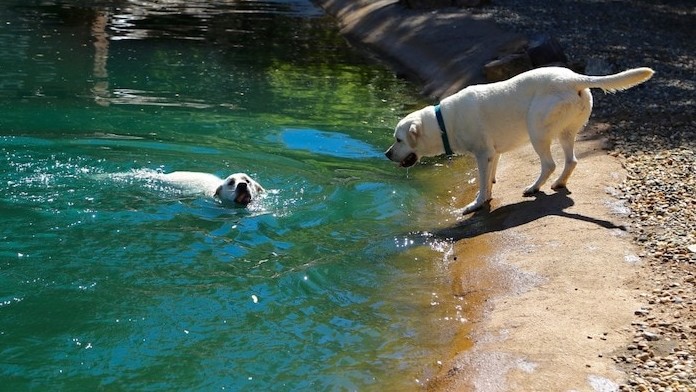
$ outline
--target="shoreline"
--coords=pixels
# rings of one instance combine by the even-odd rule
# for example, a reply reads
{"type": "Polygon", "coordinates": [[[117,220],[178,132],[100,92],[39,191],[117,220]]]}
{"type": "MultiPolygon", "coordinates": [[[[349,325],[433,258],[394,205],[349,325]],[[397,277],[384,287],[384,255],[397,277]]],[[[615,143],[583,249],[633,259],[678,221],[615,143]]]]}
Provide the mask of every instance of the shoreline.
{"type": "MultiPolygon", "coordinates": [[[[475,213],[447,233],[457,238],[458,229],[470,237],[470,225],[483,226],[472,238],[458,239],[455,244],[455,254],[459,255],[457,262],[465,265],[459,271],[461,283],[477,283],[480,271],[467,269],[477,256],[467,253],[470,241],[487,241],[494,244],[495,253],[484,256],[486,266],[483,273],[495,276],[496,286],[480,288],[489,294],[483,304],[484,317],[474,326],[471,336],[474,342],[472,349],[455,355],[446,371],[432,383],[432,390],[466,390],[489,391],[528,390],[599,390],[592,384],[617,386],[627,379],[611,360],[612,353],[624,347],[631,333],[623,327],[631,323],[633,311],[640,306],[633,297],[629,283],[635,279],[637,252],[626,232],[625,217],[618,213],[613,196],[607,191],[626,175],[621,166],[602,151],[600,139],[588,138],[587,130],[575,148],[580,160],[566,192],[554,192],[546,188],[534,198],[523,197],[521,191],[526,182],[533,179],[538,169],[536,155],[529,146],[502,157],[491,212],[475,213]]],[[[556,147],[553,155],[558,159],[562,152],[556,147]]]]}
{"type": "Polygon", "coordinates": [[[313,0],[329,15],[336,19],[341,34],[357,48],[376,55],[382,61],[387,63],[397,74],[419,81],[423,88],[422,95],[437,99],[441,99],[458,91],[468,85],[485,82],[481,71],[487,62],[509,47],[517,47],[523,38],[521,34],[502,30],[490,20],[451,8],[427,12],[407,9],[399,5],[397,0],[313,0]]]}
{"type": "MultiPolygon", "coordinates": [[[[595,110],[586,129],[579,134],[576,150],[580,162],[568,185],[569,192],[554,192],[546,187],[535,198],[522,198],[521,191],[538,171],[538,159],[529,146],[503,155],[490,211],[475,213],[440,231],[439,236],[455,239],[452,272],[452,295],[465,301],[474,310],[472,322],[456,334],[452,356],[425,385],[426,390],[466,390],[489,391],[528,390],[687,390],[696,383],[694,371],[696,324],[696,251],[687,250],[696,242],[692,216],[696,202],[687,199],[682,209],[670,209],[674,222],[658,218],[652,226],[643,222],[652,220],[657,202],[650,203],[651,190],[640,178],[663,159],[662,152],[684,164],[684,183],[693,183],[688,166],[693,162],[695,121],[688,77],[696,66],[692,50],[678,47],[689,34],[688,1],[671,7],[584,2],[568,7],[529,0],[522,2],[500,0],[471,14],[454,8],[431,11],[412,11],[396,5],[397,0],[314,0],[337,20],[342,33],[354,44],[375,54],[400,73],[422,82],[424,95],[440,99],[469,84],[480,83],[481,66],[502,48],[520,41],[520,34],[548,30],[571,38],[572,50],[612,72],[639,66],[652,66],[659,76],[647,87],[633,89],[608,96],[594,90],[595,110]],[[452,41],[452,24],[466,25],[478,32],[471,36],[463,29],[455,34],[466,38],[452,41]],[[489,255],[472,254],[466,250],[475,243],[496,249],[489,255]],[[636,27],[626,32],[619,20],[648,22],[653,29],[636,27]],[[660,150],[652,150],[656,129],[671,137],[659,144],[660,150]],[[656,92],[668,97],[669,109],[651,103],[656,92]],[[626,44],[622,60],[611,60],[618,44],[626,44]],[[473,348],[461,350],[467,338],[473,342],[473,348]],[[658,24],[651,11],[669,22],[658,24]],[[630,154],[641,153],[637,167],[630,154]],[[605,27],[620,30],[616,35],[604,31],[605,27]],[[472,41],[487,50],[473,50],[472,41]],[[644,54],[660,52],[658,59],[644,54]],[[674,79],[683,87],[674,91],[674,79]],[[667,59],[666,49],[675,54],[667,59]],[[677,131],[678,139],[668,133],[677,131]]],[[[460,208],[470,200],[457,194],[452,208],[460,208]]]]}

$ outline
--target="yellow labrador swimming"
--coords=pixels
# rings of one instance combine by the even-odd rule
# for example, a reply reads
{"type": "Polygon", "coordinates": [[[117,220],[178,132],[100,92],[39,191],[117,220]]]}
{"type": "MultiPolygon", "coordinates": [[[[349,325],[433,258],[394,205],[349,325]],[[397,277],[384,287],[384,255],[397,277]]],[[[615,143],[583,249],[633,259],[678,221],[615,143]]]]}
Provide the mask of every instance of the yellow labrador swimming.
{"type": "Polygon", "coordinates": [[[575,136],[588,122],[592,108],[592,96],[589,88],[599,88],[609,92],[627,89],[650,79],[654,72],[649,68],[638,68],[607,76],[585,76],[562,67],[546,67],[528,71],[503,82],[470,86],[449,97],[443,99],[439,105],[427,107],[409,114],[398,123],[394,132],[395,142],[385,153],[387,158],[398,163],[403,167],[414,166],[423,156],[450,155],[459,154],[468,151],[474,154],[478,167],[479,192],[475,200],[463,208],[464,214],[477,210],[490,200],[497,165],[500,155],[530,141],[541,160],[541,173],[535,182],[524,190],[525,196],[537,193],[555,169],[550,147],[553,140],[558,139],[565,155],[565,165],[561,174],[552,185],[552,189],[564,188],[577,163],[574,151],[575,136]]]}
{"type": "Polygon", "coordinates": [[[245,206],[266,191],[262,186],[248,175],[244,173],[236,173],[229,176],[224,180],[212,174],[186,171],[177,171],[170,173],[162,174],[162,179],[168,182],[183,187],[195,190],[199,190],[211,197],[216,197],[223,202],[229,203],[233,203],[245,206]]]}

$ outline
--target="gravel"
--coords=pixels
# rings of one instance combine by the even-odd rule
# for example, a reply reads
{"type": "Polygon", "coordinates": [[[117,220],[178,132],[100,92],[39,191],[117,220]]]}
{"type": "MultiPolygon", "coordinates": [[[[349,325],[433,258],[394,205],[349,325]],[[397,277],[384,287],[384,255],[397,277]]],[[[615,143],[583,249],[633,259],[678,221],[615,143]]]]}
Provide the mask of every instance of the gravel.
{"type": "Polygon", "coordinates": [[[636,295],[644,305],[635,311],[635,320],[627,330],[635,336],[631,343],[613,356],[613,360],[627,372],[629,378],[618,388],[622,391],[696,391],[696,83],[696,8],[691,0],[614,0],[610,1],[584,0],[533,1],[529,0],[493,0],[491,4],[473,11],[492,16],[504,30],[520,32],[527,36],[539,33],[549,33],[560,41],[571,62],[607,73],[643,66],[652,67],[656,72],[653,79],[628,91],[612,95],[595,94],[595,107],[591,122],[600,126],[610,143],[609,154],[617,158],[627,170],[628,176],[615,193],[630,210],[630,232],[641,250],[640,277],[636,284],[636,295]]]}

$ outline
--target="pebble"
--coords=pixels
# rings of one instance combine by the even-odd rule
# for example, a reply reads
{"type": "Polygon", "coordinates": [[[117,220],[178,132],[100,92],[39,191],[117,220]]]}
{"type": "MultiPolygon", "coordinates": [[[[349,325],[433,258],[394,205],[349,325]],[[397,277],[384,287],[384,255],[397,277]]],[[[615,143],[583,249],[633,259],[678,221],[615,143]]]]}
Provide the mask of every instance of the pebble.
{"type": "Polygon", "coordinates": [[[644,352],[636,356],[636,358],[643,362],[648,362],[646,361],[650,358],[650,354],[646,352],[644,352]]]}
{"type": "Polygon", "coordinates": [[[647,340],[651,341],[655,341],[659,339],[659,335],[656,334],[648,331],[644,331],[643,334],[643,335],[647,340]]]}
{"type": "Polygon", "coordinates": [[[648,66],[656,71],[655,76],[645,84],[617,94],[594,93],[595,105],[589,126],[596,125],[608,140],[608,154],[617,159],[627,173],[625,180],[613,188],[612,194],[623,202],[628,215],[628,232],[640,249],[639,273],[636,285],[636,299],[642,304],[634,313],[635,320],[628,328],[634,339],[612,360],[627,373],[627,378],[619,387],[620,391],[651,391],[696,392],[696,104],[694,100],[696,85],[696,42],[693,38],[693,3],[685,0],[659,2],[659,6],[647,7],[648,2],[544,2],[540,0],[497,0],[485,8],[504,29],[517,31],[525,35],[544,32],[558,38],[571,62],[583,63],[590,59],[601,60],[617,72],[639,66],[648,66]]]}

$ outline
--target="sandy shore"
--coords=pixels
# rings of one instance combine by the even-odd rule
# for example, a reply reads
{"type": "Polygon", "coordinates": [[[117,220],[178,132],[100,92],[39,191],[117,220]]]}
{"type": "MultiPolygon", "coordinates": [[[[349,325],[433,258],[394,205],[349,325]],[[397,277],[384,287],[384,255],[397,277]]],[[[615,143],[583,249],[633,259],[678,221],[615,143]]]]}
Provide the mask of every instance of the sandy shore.
{"type": "MultiPolygon", "coordinates": [[[[537,155],[528,147],[503,156],[490,210],[468,216],[437,234],[456,240],[452,266],[452,295],[465,300],[473,324],[461,330],[457,340],[474,341],[473,349],[460,342],[452,344],[451,358],[426,385],[429,390],[533,391],[696,390],[694,371],[679,371],[694,364],[692,321],[694,302],[682,297],[693,291],[692,256],[681,252],[695,235],[687,222],[686,235],[673,242],[678,254],[677,281],[692,285],[688,290],[679,284],[667,288],[680,300],[659,302],[660,313],[673,315],[656,321],[653,311],[660,287],[651,288],[655,268],[668,268],[658,261],[665,249],[648,252],[635,238],[649,229],[640,228],[642,219],[633,212],[638,208],[625,184],[635,177],[614,144],[622,145],[622,137],[611,137],[615,121],[631,131],[639,125],[624,118],[639,110],[646,125],[654,119],[639,102],[646,92],[631,90],[610,97],[594,92],[597,108],[588,128],[580,134],[576,150],[580,162],[569,183],[567,192],[553,192],[547,187],[534,198],[522,198],[522,189],[534,179],[539,169],[537,155]],[[489,257],[469,250],[484,247],[496,249],[489,257]],[[662,358],[668,369],[657,374],[662,358]],[[672,313],[670,303],[674,302],[681,313],[672,313]],[[661,333],[647,331],[652,326],[661,333]]],[[[422,82],[425,94],[440,99],[471,83],[481,82],[481,66],[499,51],[519,42],[520,34],[511,31],[539,23],[558,24],[574,33],[591,32],[611,14],[594,3],[552,6],[533,1],[497,5],[495,9],[474,11],[474,15],[454,9],[415,12],[400,7],[395,0],[316,0],[336,19],[346,37],[357,45],[370,50],[401,73],[422,82]],[[507,17],[504,30],[492,22],[507,17]],[[579,21],[576,27],[567,20],[579,21]]],[[[601,34],[597,40],[610,39],[594,50],[599,54],[632,40],[613,34],[601,34]]],[[[611,4],[650,21],[649,11],[667,13],[664,7],[628,10],[625,4],[611,4]]],[[[656,30],[634,39],[647,46],[656,30]]],[[[453,207],[460,208],[468,202],[469,195],[454,200],[453,207]]],[[[641,63],[642,47],[631,66],[656,66],[641,63]]],[[[680,119],[693,129],[693,115],[680,119]]],[[[652,45],[663,45],[668,39],[657,39],[652,45]]],[[[617,18],[623,23],[636,16],[617,18]]],[[[660,27],[670,30],[669,22],[660,27]]],[[[681,62],[678,55],[670,61],[681,62]]]]}
{"type": "Polygon", "coordinates": [[[636,277],[637,250],[626,232],[624,208],[612,195],[614,186],[626,176],[621,166],[602,149],[601,140],[589,138],[587,131],[576,147],[580,162],[567,192],[553,192],[547,189],[534,198],[522,198],[521,190],[537,173],[537,157],[531,148],[525,148],[503,158],[491,210],[474,214],[443,234],[459,240],[454,244],[458,267],[453,292],[466,297],[467,292],[480,291],[489,293],[482,309],[485,314],[469,333],[475,343],[472,350],[453,354],[452,362],[430,386],[440,390],[512,391],[551,390],[608,390],[601,386],[617,386],[627,378],[611,359],[613,353],[625,346],[632,336],[629,328],[634,310],[640,308],[630,284],[636,277]],[[485,268],[474,270],[466,268],[482,256],[469,253],[470,241],[486,241],[495,245],[495,254],[486,257],[485,268]]]}

